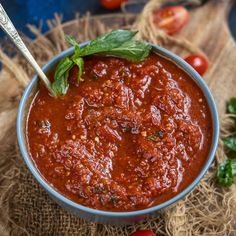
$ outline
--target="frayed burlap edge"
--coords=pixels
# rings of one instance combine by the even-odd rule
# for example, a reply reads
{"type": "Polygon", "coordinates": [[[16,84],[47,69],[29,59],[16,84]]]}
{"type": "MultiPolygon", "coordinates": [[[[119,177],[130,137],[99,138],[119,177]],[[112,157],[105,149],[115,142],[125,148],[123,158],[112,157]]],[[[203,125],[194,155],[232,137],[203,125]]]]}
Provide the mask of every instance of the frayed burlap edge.
{"type": "MultiPolygon", "coordinates": [[[[235,191],[234,187],[228,189],[218,188],[215,182],[215,176],[216,164],[220,161],[226,158],[222,144],[220,141],[215,162],[196,188],[187,196],[182,200],[166,209],[162,210],[158,216],[147,221],[141,222],[135,225],[121,227],[97,225],[93,223],[85,223],[82,219],[75,222],[67,222],[67,224],[77,224],[78,231],[78,235],[125,235],[137,229],[144,228],[149,228],[160,234],[167,235],[232,235],[235,231],[235,191]],[[86,234],[81,232],[86,231],[86,234]]],[[[17,218],[14,214],[14,204],[18,203],[16,190],[23,184],[20,183],[22,172],[26,171],[24,165],[17,159],[20,155],[14,143],[9,146],[5,146],[1,147],[0,171],[1,175],[0,180],[0,231],[1,235],[34,235],[23,225],[19,221],[13,220],[17,218]]],[[[138,38],[150,41],[168,48],[168,45],[175,45],[176,50],[183,50],[193,53],[198,53],[201,51],[185,39],[177,39],[167,36],[161,31],[154,28],[153,24],[149,17],[151,12],[159,7],[162,2],[150,1],[145,8],[142,14],[134,24],[126,26],[129,28],[139,30],[138,38]]],[[[61,17],[56,15],[54,21],[48,22],[49,26],[53,29],[49,36],[45,37],[38,29],[33,26],[29,26],[30,30],[38,37],[35,41],[27,40],[27,44],[40,65],[41,65],[58,53],[68,47],[65,43],[64,38],[64,28],[61,23],[61,17]]],[[[0,51],[0,58],[4,65],[1,75],[12,77],[17,80],[21,89],[25,88],[33,74],[32,68],[18,54],[11,60],[1,49],[0,51]]],[[[81,34],[75,35],[79,42],[85,41],[105,32],[110,29],[103,22],[96,18],[91,25],[91,17],[88,13],[85,17],[77,19],[81,34]]],[[[222,136],[226,136],[231,135],[230,130],[234,124],[231,116],[226,115],[221,118],[222,136]]],[[[9,126],[14,127],[13,122],[9,126]]],[[[51,231],[48,235],[54,235],[51,231]]]]}

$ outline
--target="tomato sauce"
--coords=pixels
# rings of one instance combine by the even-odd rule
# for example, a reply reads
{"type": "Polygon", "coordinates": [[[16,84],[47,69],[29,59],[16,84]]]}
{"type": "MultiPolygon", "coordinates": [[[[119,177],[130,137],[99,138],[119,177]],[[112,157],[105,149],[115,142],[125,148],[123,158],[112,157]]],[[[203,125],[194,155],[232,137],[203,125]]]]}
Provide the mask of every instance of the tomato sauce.
{"type": "Polygon", "coordinates": [[[193,80],[182,70],[172,62],[152,52],[143,62],[135,63],[112,57],[89,56],[85,58],[85,66],[81,82],[77,83],[78,68],[74,67],[71,71],[69,77],[70,88],[65,96],[57,99],[50,96],[44,86],[40,85],[31,104],[26,126],[26,133],[29,152],[38,169],[47,182],[68,198],[78,203],[92,208],[113,211],[130,211],[147,208],[165,201],[176,195],[192,182],[199,173],[206,160],[212,141],[212,118],[205,97],[193,80]]]}

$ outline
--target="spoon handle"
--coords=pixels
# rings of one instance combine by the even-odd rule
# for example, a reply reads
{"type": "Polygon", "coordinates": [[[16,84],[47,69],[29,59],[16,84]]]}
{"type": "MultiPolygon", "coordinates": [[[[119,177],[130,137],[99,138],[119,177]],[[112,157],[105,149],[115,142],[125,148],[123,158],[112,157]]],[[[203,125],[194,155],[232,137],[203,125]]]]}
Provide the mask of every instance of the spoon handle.
{"type": "Polygon", "coordinates": [[[15,45],[21,52],[27,60],[32,66],[35,70],[39,76],[43,81],[45,85],[50,92],[51,94],[55,96],[55,94],[51,87],[51,83],[45,74],[35,60],[22,40],[18,33],[13,24],[9,18],[1,4],[0,5],[0,26],[5,32],[15,45]]]}

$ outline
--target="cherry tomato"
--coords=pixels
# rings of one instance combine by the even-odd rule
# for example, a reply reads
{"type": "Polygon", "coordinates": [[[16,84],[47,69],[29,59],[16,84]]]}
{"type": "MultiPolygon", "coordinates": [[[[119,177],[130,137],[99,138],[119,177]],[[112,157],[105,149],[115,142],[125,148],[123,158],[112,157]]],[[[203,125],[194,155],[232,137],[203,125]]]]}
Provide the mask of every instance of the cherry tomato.
{"type": "Polygon", "coordinates": [[[128,1],[126,0],[101,0],[101,5],[105,8],[111,10],[115,9],[120,7],[122,3],[128,1]]]}
{"type": "Polygon", "coordinates": [[[138,230],[140,231],[136,231],[130,234],[129,236],[157,236],[153,231],[149,230],[138,230]]]}
{"type": "Polygon", "coordinates": [[[189,64],[201,75],[203,75],[206,71],[208,67],[208,61],[204,56],[200,55],[191,55],[187,57],[186,56],[185,61],[189,64]]]}
{"type": "Polygon", "coordinates": [[[189,18],[189,14],[187,10],[182,6],[168,6],[170,7],[165,7],[154,12],[153,19],[154,25],[155,23],[157,27],[163,30],[168,34],[171,35],[175,33],[180,31],[187,23],[189,18]]]}

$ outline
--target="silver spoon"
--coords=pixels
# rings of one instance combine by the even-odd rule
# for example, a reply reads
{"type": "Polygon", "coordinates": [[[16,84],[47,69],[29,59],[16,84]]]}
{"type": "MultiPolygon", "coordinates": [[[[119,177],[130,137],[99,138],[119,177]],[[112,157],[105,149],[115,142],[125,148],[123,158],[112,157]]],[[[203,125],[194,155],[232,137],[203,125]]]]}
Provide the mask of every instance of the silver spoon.
{"type": "Polygon", "coordinates": [[[13,24],[9,18],[1,4],[0,5],[0,26],[5,32],[15,45],[20,51],[27,60],[32,66],[44,83],[46,87],[53,96],[56,96],[54,92],[51,87],[51,83],[45,74],[35,60],[32,55],[29,51],[19,35],[13,24]]]}

